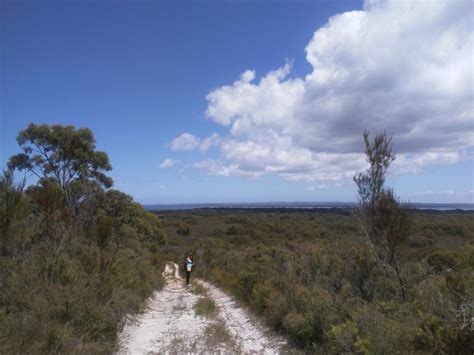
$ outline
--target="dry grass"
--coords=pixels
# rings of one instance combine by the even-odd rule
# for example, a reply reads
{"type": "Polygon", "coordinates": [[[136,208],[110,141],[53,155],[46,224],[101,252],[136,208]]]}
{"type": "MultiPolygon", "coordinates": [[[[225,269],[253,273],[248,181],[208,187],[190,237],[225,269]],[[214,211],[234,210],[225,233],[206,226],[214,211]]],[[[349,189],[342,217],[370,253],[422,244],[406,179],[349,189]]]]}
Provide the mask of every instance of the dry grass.
{"type": "Polygon", "coordinates": [[[204,331],[204,334],[206,338],[206,344],[209,349],[218,349],[224,347],[227,349],[232,349],[233,352],[238,353],[240,352],[238,347],[234,339],[228,331],[222,319],[218,319],[217,321],[209,324],[204,331]]]}

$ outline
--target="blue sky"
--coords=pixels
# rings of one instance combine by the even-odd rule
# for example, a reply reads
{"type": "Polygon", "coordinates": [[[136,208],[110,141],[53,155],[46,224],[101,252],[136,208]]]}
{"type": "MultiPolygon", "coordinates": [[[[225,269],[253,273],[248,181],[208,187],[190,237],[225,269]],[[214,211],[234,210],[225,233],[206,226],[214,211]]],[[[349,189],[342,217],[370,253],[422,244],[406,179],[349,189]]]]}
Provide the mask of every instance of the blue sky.
{"type": "Polygon", "coordinates": [[[115,186],[143,203],[290,201],[354,201],[357,194],[349,176],[364,167],[361,136],[364,129],[393,132],[395,148],[399,155],[389,180],[402,199],[419,202],[473,202],[473,93],[472,66],[459,58],[472,59],[472,29],[448,23],[457,23],[469,2],[456,1],[449,8],[427,9],[365,4],[361,1],[329,1],[163,1],[147,2],[101,1],[69,2],[3,1],[0,6],[2,65],[1,82],[0,163],[3,168],[9,156],[18,152],[16,134],[30,123],[65,124],[91,128],[95,135],[98,149],[106,151],[112,163],[115,186]],[[411,57],[403,55],[421,43],[425,46],[411,57]],[[421,74],[416,65],[431,69],[430,62],[441,67],[421,74]],[[449,46],[461,38],[468,38],[453,51],[449,46]],[[420,12],[428,19],[418,28],[420,12]],[[399,26],[407,31],[393,30],[399,26]]]}

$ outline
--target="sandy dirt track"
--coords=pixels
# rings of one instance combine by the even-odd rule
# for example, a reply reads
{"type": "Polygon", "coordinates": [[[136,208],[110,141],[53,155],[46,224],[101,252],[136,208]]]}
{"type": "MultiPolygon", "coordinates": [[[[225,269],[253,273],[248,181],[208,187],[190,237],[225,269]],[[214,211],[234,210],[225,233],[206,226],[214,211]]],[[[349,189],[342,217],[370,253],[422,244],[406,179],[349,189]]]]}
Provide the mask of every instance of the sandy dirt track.
{"type": "Polygon", "coordinates": [[[147,303],[147,308],[145,312],[127,320],[123,330],[119,336],[120,354],[206,353],[239,353],[276,354],[289,352],[286,341],[282,338],[271,334],[266,328],[262,326],[230,297],[218,288],[201,280],[194,280],[194,287],[187,287],[179,274],[178,264],[173,263],[167,263],[163,275],[165,279],[165,285],[163,289],[154,293],[147,303]],[[198,300],[204,297],[212,299],[217,306],[217,316],[211,317],[206,317],[196,314],[194,307],[198,300]],[[201,294],[195,294],[196,285],[200,285],[201,294]]]}

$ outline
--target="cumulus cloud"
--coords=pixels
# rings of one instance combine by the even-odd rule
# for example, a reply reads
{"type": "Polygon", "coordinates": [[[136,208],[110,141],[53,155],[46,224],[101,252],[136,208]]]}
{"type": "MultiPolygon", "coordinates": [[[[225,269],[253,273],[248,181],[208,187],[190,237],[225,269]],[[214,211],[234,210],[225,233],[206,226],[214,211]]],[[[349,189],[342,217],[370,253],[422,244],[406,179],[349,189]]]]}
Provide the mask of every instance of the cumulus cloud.
{"type": "Polygon", "coordinates": [[[198,149],[203,152],[207,151],[210,147],[218,145],[220,142],[220,136],[216,133],[214,133],[205,139],[201,139],[189,133],[185,132],[172,140],[171,143],[171,149],[174,151],[190,151],[198,149]]]}
{"type": "Polygon", "coordinates": [[[174,165],[175,163],[175,161],[171,159],[167,158],[169,159],[165,159],[160,165],[160,168],[165,169],[170,167],[174,165]]]}
{"type": "MultiPolygon", "coordinates": [[[[265,174],[276,174],[288,180],[329,182],[346,181],[367,165],[363,154],[362,133],[365,129],[392,133],[397,155],[393,171],[400,173],[420,172],[427,164],[451,164],[465,159],[474,141],[474,72],[473,62],[474,38],[470,17],[465,15],[472,12],[471,0],[435,1],[370,0],[365,3],[363,10],[347,12],[334,16],[322,27],[317,30],[306,47],[306,58],[313,70],[305,77],[292,77],[290,62],[256,80],[255,71],[247,70],[232,84],[219,87],[207,95],[208,105],[206,114],[209,119],[229,129],[229,136],[220,140],[221,159],[198,164],[214,175],[240,175],[259,176],[265,174]]],[[[200,148],[204,143],[194,137],[186,147],[200,148]]]]}

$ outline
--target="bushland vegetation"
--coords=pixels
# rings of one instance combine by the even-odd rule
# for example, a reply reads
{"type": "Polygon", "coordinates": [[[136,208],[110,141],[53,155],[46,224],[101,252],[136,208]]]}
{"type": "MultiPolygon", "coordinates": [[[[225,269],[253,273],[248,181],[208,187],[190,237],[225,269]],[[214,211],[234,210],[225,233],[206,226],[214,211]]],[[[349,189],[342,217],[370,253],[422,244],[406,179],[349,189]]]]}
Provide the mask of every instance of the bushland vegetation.
{"type": "Polygon", "coordinates": [[[19,134],[18,140],[23,152],[10,158],[9,167],[0,178],[0,353],[110,353],[115,349],[116,337],[126,314],[137,312],[150,292],[162,284],[161,271],[164,262],[157,250],[166,241],[158,217],[146,211],[129,196],[111,188],[112,181],[105,173],[111,169],[106,153],[97,151],[92,131],[85,129],[77,129],[71,126],[38,126],[33,124],[19,134]],[[21,178],[23,170],[37,176],[37,182],[28,187],[21,178]]]}
{"type": "Polygon", "coordinates": [[[471,354],[474,346],[472,330],[464,323],[460,314],[461,306],[472,301],[474,293],[474,212],[452,211],[446,212],[409,210],[413,222],[410,235],[399,251],[400,274],[404,282],[405,301],[397,277],[378,266],[364,240],[364,236],[352,211],[347,209],[312,210],[304,209],[202,209],[198,210],[158,212],[168,239],[166,250],[167,258],[181,260],[186,252],[193,251],[195,256],[196,274],[217,284],[232,294],[274,329],[287,335],[293,344],[302,349],[326,353],[436,353],[471,354]],[[190,229],[187,236],[178,232],[184,225],[190,229]]]}

